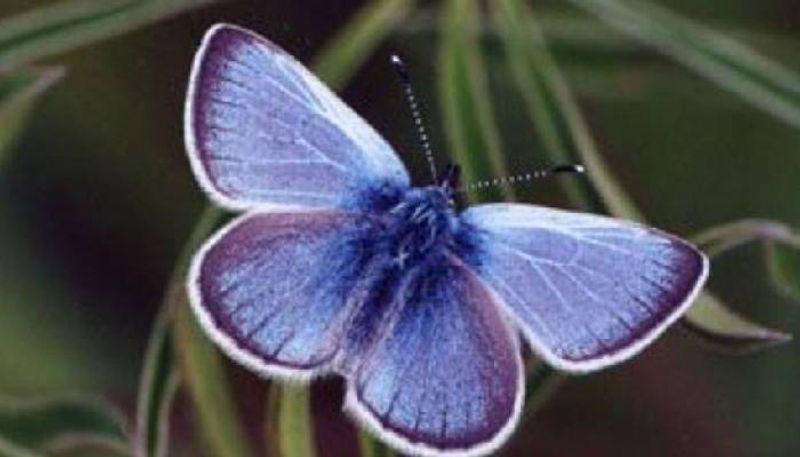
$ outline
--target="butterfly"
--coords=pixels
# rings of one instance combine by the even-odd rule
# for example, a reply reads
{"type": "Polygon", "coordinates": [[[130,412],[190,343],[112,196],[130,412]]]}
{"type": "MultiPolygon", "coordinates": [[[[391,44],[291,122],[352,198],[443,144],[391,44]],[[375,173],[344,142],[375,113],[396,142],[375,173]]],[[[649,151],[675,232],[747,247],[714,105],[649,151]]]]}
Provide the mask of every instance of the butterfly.
{"type": "Polygon", "coordinates": [[[304,382],[318,376],[337,375],[346,379],[345,412],[394,447],[409,454],[428,456],[469,456],[489,453],[505,442],[518,421],[524,396],[522,342],[555,369],[575,373],[590,372],[624,361],[642,350],[682,315],[702,286],[708,273],[708,258],[683,239],[632,222],[526,204],[499,203],[457,208],[453,201],[458,190],[450,178],[429,186],[412,187],[408,172],[390,145],[297,60],[263,37],[234,25],[218,24],[207,32],[193,62],[185,111],[185,140],[193,174],[211,201],[224,208],[242,213],[207,240],[194,257],[186,280],[191,307],[206,333],[229,357],[262,376],[304,382]]]}

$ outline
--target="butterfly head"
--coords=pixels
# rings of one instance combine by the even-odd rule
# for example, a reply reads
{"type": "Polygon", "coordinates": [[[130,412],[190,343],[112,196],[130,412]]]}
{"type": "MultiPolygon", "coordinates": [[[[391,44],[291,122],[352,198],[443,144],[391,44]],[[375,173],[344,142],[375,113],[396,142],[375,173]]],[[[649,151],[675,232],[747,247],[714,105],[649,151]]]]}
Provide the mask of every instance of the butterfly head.
{"type": "Polygon", "coordinates": [[[388,212],[391,216],[389,225],[391,234],[388,238],[393,240],[394,247],[390,250],[394,251],[396,262],[400,267],[410,263],[415,264],[423,258],[427,257],[452,244],[453,234],[458,223],[454,203],[455,193],[451,186],[453,182],[443,181],[439,184],[411,189],[396,206],[388,212]]]}
{"type": "Polygon", "coordinates": [[[444,170],[437,184],[445,197],[450,207],[455,207],[458,202],[456,200],[460,183],[461,170],[460,166],[453,164],[448,164],[444,170]]]}

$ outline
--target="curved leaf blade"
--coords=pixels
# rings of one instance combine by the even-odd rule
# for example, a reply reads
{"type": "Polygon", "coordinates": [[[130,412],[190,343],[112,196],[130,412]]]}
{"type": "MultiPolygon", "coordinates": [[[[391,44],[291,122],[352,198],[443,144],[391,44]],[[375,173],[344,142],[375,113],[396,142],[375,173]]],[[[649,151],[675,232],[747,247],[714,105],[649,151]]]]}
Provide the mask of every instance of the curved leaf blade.
{"type": "Polygon", "coordinates": [[[59,67],[48,67],[46,68],[22,69],[0,76],[0,165],[7,156],[13,142],[18,136],[27,122],[31,111],[39,97],[62,78],[65,71],[59,67]]]}
{"type": "Polygon", "coordinates": [[[175,363],[169,324],[169,307],[163,307],[157,318],[150,337],[141,376],[137,406],[136,431],[133,444],[134,454],[138,457],[163,457],[167,455],[169,432],[169,414],[173,399],[179,385],[179,378],[175,363]]]}
{"type": "Polygon", "coordinates": [[[382,443],[366,433],[359,433],[359,447],[360,457],[395,457],[396,455],[393,451],[383,445],[382,443]]]}
{"type": "Polygon", "coordinates": [[[341,87],[352,77],[359,67],[396,25],[400,23],[410,10],[415,2],[414,0],[375,0],[368,3],[355,13],[354,18],[343,27],[337,33],[322,49],[312,63],[315,73],[333,87],[341,87]]]}
{"type": "Polygon", "coordinates": [[[714,257],[745,243],[760,240],[771,240],[792,245],[800,248],[800,236],[795,235],[790,227],[785,224],[775,221],[759,219],[745,219],[709,228],[691,237],[694,242],[710,256],[714,257]]]}
{"type": "Polygon", "coordinates": [[[767,267],[773,281],[777,288],[786,295],[796,300],[800,299],[800,245],[794,244],[781,243],[776,241],[771,241],[766,244],[767,267]]]}
{"type": "MultiPolygon", "coordinates": [[[[492,11],[496,28],[501,38],[511,74],[523,100],[528,117],[532,120],[540,144],[540,148],[552,164],[568,164],[579,155],[574,150],[579,146],[574,142],[575,136],[569,133],[570,126],[562,111],[558,109],[557,91],[553,89],[557,84],[557,79],[546,70],[554,65],[536,64],[548,60],[548,55],[543,49],[546,44],[543,36],[531,19],[531,12],[524,4],[511,0],[501,0],[493,3],[492,11]]],[[[571,201],[581,207],[587,207],[593,203],[598,204],[596,193],[586,180],[561,181],[566,184],[565,189],[571,201]]]]}
{"type": "Polygon", "coordinates": [[[246,457],[255,455],[239,420],[227,380],[221,355],[203,332],[190,309],[184,285],[186,271],[191,257],[195,251],[221,220],[223,213],[220,209],[209,205],[200,218],[177,263],[166,294],[164,307],[172,314],[172,340],[181,374],[181,380],[188,389],[197,412],[199,424],[203,431],[202,435],[210,446],[212,454],[221,457],[246,457]]]}
{"type": "Polygon", "coordinates": [[[17,445],[7,440],[0,436],[0,455],[7,457],[45,457],[41,454],[17,445]]]}
{"type": "Polygon", "coordinates": [[[748,46],[712,29],[646,0],[570,0],[575,4],[585,9],[610,25],[657,49],[716,84],[736,94],[749,103],[796,128],[800,128],[800,76],[778,63],[769,59],[748,46]]]}
{"type": "Polygon", "coordinates": [[[210,446],[212,454],[221,457],[246,457],[255,455],[243,429],[230,393],[230,388],[225,372],[221,355],[205,335],[195,320],[182,287],[174,292],[173,304],[175,315],[173,324],[174,340],[182,373],[182,380],[188,388],[196,409],[205,440],[210,446]]]}
{"type": "MultiPolygon", "coordinates": [[[[567,127],[551,130],[564,138],[552,140],[566,147],[544,149],[550,154],[552,160],[563,160],[561,153],[586,166],[587,174],[604,205],[591,204],[588,209],[595,212],[607,211],[614,216],[633,220],[644,221],[644,217],[605,165],[594,143],[576,102],[547,47],[537,22],[531,11],[520,0],[501,0],[497,3],[499,19],[507,30],[503,34],[509,58],[516,75],[518,87],[522,93],[533,92],[524,98],[531,105],[528,110],[532,122],[567,127]],[[520,24],[528,24],[524,29],[520,24]]],[[[738,348],[756,349],[786,341],[787,335],[754,324],[732,312],[715,297],[707,292],[703,292],[685,317],[686,326],[705,336],[713,336],[716,343],[726,341],[738,348]]],[[[720,244],[710,243],[711,252],[741,235],[742,227],[735,227],[734,234],[728,233],[719,240],[720,244]]],[[[572,193],[573,201],[578,204],[592,201],[589,194],[584,194],[582,201],[577,201],[572,193]]],[[[759,226],[760,231],[767,233],[776,228],[759,226]]]]}
{"type": "Polygon", "coordinates": [[[311,415],[310,389],[306,386],[296,386],[272,383],[269,393],[269,406],[267,430],[268,445],[275,457],[315,457],[317,453],[314,439],[313,422],[311,415]]]}
{"type": "Polygon", "coordinates": [[[17,451],[24,450],[33,454],[53,452],[85,445],[99,446],[124,453],[128,446],[128,439],[125,422],[117,410],[107,403],[94,397],[74,395],[64,395],[44,398],[25,399],[11,398],[0,398],[0,436],[6,445],[17,451]]]}
{"type": "Polygon", "coordinates": [[[687,312],[682,322],[688,330],[713,348],[728,352],[752,352],[788,342],[792,339],[791,335],[758,325],[732,311],[713,295],[707,292],[699,297],[694,305],[687,312]]]}
{"type": "MultiPolygon", "coordinates": [[[[722,350],[739,352],[752,351],[784,343],[791,340],[791,335],[759,325],[731,310],[712,294],[706,292],[685,315],[684,324],[688,330],[713,347],[722,350]]],[[[745,219],[710,228],[690,238],[712,258],[749,242],[762,241],[770,243],[785,243],[800,246],[800,239],[793,234],[790,227],[775,221],[755,219],[745,219]]]]}
{"type": "Polygon", "coordinates": [[[501,0],[496,3],[495,16],[503,31],[502,36],[510,65],[533,127],[543,134],[545,146],[544,151],[553,163],[580,163],[584,165],[592,187],[580,185],[569,194],[575,204],[596,212],[608,212],[618,217],[641,220],[642,216],[606,165],[580,112],[580,108],[549,49],[537,20],[525,3],[518,0],[501,0]]]}
{"type": "MultiPolygon", "coordinates": [[[[487,84],[485,66],[479,49],[481,45],[477,39],[479,14],[476,1],[447,0],[443,8],[442,27],[443,33],[439,53],[440,63],[438,85],[447,143],[456,163],[460,165],[466,182],[476,182],[480,180],[509,175],[504,160],[500,135],[497,129],[487,84]]],[[[513,200],[513,188],[504,186],[498,189],[494,196],[513,200]]]]}
{"type": "Polygon", "coordinates": [[[106,38],[120,34],[138,27],[178,13],[187,9],[206,5],[216,0],[74,0],[55,3],[0,20],[0,71],[16,67],[43,57],[62,52],[106,38]]]}

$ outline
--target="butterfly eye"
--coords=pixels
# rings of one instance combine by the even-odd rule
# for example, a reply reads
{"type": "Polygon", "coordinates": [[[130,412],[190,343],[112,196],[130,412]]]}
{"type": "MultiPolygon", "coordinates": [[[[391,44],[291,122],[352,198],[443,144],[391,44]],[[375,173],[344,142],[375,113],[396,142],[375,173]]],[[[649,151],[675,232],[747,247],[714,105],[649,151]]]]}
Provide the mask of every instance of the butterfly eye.
{"type": "Polygon", "coordinates": [[[460,178],[461,170],[459,166],[454,164],[448,164],[444,171],[440,180],[438,184],[442,187],[451,191],[458,188],[460,184],[460,178]]]}

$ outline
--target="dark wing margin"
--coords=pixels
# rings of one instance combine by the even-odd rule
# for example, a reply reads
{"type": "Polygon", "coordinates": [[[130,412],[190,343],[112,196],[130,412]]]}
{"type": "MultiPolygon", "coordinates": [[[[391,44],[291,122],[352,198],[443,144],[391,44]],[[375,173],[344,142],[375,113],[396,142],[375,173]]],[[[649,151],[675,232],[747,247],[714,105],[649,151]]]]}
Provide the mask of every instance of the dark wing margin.
{"type": "Polygon", "coordinates": [[[234,220],[208,240],[193,259],[188,281],[188,292],[191,306],[201,325],[225,353],[241,364],[264,376],[304,380],[316,375],[330,372],[332,359],[336,353],[350,312],[349,295],[363,272],[365,261],[360,245],[364,234],[369,230],[362,216],[341,212],[318,211],[306,213],[249,213],[234,220]]]}
{"type": "Polygon", "coordinates": [[[357,206],[362,193],[409,187],[408,173],[391,147],[361,118],[300,63],[276,45],[250,31],[229,24],[218,24],[208,31],[195,57],[188,87],[184,124],[187,152],[194,174],[202,188],[216,204],[231,210],[305,208],[329,209],[357,206]]]}
{"type": "Polygon", "coordinates": [[[490,204],[470,208],[462,214],[462,219],[476,239],[477,250],[466,260],[497,293],[534,351],[555,368],[571,372],[590,372],[621,362],[640,352],[681,316],[691,304],[705,282],[708,272],[708,261],[705,255],[685,240],[624,220],[521,204],[490,204]]]}

